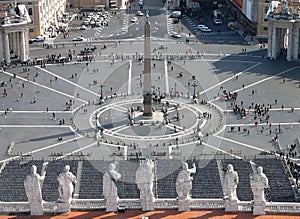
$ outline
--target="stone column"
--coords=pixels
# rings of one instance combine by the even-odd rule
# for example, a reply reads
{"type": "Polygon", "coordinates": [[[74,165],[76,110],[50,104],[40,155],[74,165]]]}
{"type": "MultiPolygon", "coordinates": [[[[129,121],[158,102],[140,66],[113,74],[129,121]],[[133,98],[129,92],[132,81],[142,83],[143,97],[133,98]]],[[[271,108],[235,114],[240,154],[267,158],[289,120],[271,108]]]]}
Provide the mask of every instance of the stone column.
{"type": "Polygon", "coordinates": [[[272,47],[271,53],[272,51],[271,57],[274,59],[276,59],[277,55],[277,47],[276,49],[277,45],[277,29],[274,25],[273,27],[272,36],[272,43],[271,47],[272,47]]]}
{"type": "Polygon", "coordinates": [[[268,23],[268,44],[271,46],[268,46],[267,56],[268,58],[272,58],[272,42],[273,28],[273,24],[270,20],[268,23]]]}
{"type": "Polygon", "coordinates": [[[287,55],[287,61],[291,61],[292,60],[292,56],[293,48],[296,44],[294,44],[293,39],[293,29],[292,27],[288,29],[288,40],[287,55]]]}
{"type": "Polygon", "coordinates": [[[4,57],[6,61],[6,64],[9,65],[10,65],[11,62],[10,57],[10,51],[9,42],[9,38],[8,33],[5,33],[4,36],[4,48],[5,52],[4,53],[4,57]]]}
{"type": "Polygon", "coordinates": [[[25,30],[25,50],[26,58],[25,56],[26,60],[27,60],[29,56],[29,30],[28,25],[25,30]]]}
{"type": "Polygon", "coordinates": [[[152,101],[151,82],[151,60],[150,41],[150,23],[148,20],[148,11],[147,14],[147,20],[144,27],[144,32],[145,36],[144,41],[144,73],[143,71],[144,78],[144,82],[143,95],[144,99],[143,102],[144,106],[144,110],[143,115],[146,116],[152,116],[152,101]]]}
{"type": "Polygon", "coordinates": [[[1,42],[0,51],[0,65],[1,67],[1,63],[4,57],[4,44],[3,40],[4,41],[3,37],[3,33],[1,32],[0,32],[0,44],[1,42]]]}
{"type": "Polygon", "coordinates": [[[25,61],[26,59],[26,55],[25,40],[25,34],[24,30],[20,32],[20,57],[19,57],[21,61],[25,61]]]}
{"type": "Polygon", "coordinates": [[[293,53],[293,59],[298,59],[299,45],[299,36],[300,38],[299,33],[299,27],[295,27],[294,31],[295,35],[294,40],[293,44],[294,42],[293,53]]]}

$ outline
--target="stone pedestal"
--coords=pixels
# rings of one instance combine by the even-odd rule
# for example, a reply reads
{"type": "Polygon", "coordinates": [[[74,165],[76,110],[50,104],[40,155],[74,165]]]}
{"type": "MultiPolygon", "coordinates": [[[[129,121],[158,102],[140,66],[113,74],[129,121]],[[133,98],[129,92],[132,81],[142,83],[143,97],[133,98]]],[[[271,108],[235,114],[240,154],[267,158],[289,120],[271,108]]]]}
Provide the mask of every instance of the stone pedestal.
{"type": "Polygon", "coordinates": [[[238,208],[239,200],[225,200],[225,212],[237,212],[238,210],[238,208]]]}
{"type": "Polygon", "coordinates": [[[31,211],[30,215],[38,216],[42,216],[43,214],[43,205],[41,204],[32,204],[30,205],[31,211]]]}
{"type": "Polygon", "coordinates": [[[58,203],[57,208],[58,212],[63,213],[72,211],[71,210],[71,204],[67,203],[58,203]]]}
{"type": "Polygon", "coordinates": [[[118,197],[109,197],[111,198],[107,198],[106,203],[106,211],[109,212],[117,212],[118,210],[118,197]]]}
{"type": "Polygon", "coordinates": [[[189,208],[190,200],[191,199],[182,199],[178,201],[178,211],[190,211],[190,206],[189,208]]]}
{"type": "Polygon", "coordinates": [[[265,209],[265,207],[266,203],[264,202],[257,202],[253,204],[253,215],[264,215],[266,214],[265,209]]]}

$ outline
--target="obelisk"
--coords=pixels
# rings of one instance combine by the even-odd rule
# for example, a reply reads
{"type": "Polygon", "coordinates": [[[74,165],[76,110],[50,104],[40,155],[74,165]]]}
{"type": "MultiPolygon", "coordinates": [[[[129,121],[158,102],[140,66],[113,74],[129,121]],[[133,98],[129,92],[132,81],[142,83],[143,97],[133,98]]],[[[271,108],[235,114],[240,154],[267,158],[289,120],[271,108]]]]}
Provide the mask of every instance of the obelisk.
{"type": "Polygon", "coordinates": [[[150,41],[150,26],[148,10],[147,9],[146,16],[146,22],[144,26],[144,70],[143,74],[144,76],[143,99],[144,108],[143,115],[147,117],[153,116],[152,115],[152,102],[151,83],[151,60],[150,41]]]}

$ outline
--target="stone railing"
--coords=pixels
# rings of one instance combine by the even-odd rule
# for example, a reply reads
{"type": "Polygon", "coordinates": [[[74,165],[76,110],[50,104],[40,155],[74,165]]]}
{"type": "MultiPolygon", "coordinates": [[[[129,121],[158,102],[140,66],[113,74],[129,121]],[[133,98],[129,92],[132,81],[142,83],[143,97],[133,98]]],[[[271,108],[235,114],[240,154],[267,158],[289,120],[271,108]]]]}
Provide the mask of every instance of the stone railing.
{"type": "MultiPolygon", "coordinates": [[[[90,211],[91,210],[103,210],[107,207],[104,199],[73,199],[71,208],[73,211],[80,210],[90,211]]],[[[276,202],[269,202],[266,204],[265,211],[268,213],[300,213],[300,203],[276,202]]],[[[218,209],[225,210],[225,203],[223,199],[190,199],[190,209],[218,209]]],[[[8,214],[9,213],[30,213],[30,207],[28,202],[0,202],[0,213],[8,214]]],[[[156,209],[178,209],[177,199],[156,199],[154,205],[156,209]]],[[[119,199],[119,205],[128,209],[141,209],[141,201],[138,199],[119,199]]],[[[252,212],[252,201],[239,201],[238,204],[238,212],[252,212]]],[[[44,212],[49,212],[53,213],[58,212],[58,203],[54,202],[44,202],[44,212]]]]}
{"type": "Polygon", "coordinates": [[[28,202],[0,202],[0,212],[5,213],[15,213],[30,212],[30,207],[28,202]]]}
{"type": "Polygon", "coordinates": [[[190,204],[190,208],[193,209],[224,209],[225,207],[225,203],[223,199],[191,199],[190,204]]]}
{"type": "Polygon", "coordinates": [[[294,202],[290,203],[286,202],[268,202],[266,205],[266,212],[279,213],[300,213],[300,203],[296,203],[294,202]]]}
{"type": "Polygon", "coordinates": [[[238,211],[243,212],[252,212],[253,209],[252,208],[253,203],[250,201],[239,201],[238,207],[238,211]]]}
{"type": "Polygon", "coordinates": [[[73,199],[71,208],[75,210],[88,210],[101,209],[105,209],[106,207],[106,203],[104,199],[73,199]]]}

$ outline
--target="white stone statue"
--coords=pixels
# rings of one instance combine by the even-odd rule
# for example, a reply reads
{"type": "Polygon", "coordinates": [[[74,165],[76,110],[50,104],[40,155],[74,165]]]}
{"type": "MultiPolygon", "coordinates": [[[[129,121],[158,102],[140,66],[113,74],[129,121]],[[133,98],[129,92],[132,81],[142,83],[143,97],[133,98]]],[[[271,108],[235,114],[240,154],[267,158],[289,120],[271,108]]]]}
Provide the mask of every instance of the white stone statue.
{"type": "Polygon", "coordinates": [[[31,215],[43,215],[43,202],[44,202],[42,198],[42,188],[45,177],[46,172],[45,170],[47,166],[48,162],[44,163],[42,169],[41,174],[40,176],[37,172],[37,167],[33,164],[31,168],[31,173],[28,175],[24,181],[24,185],[29,204],[30,204],[31,211],[31,215]]]}
{"type": "Polygon", "coordinates": [[[147,159],[143,162],[142,162],[137,170],[136,175],[136,181],[138,188],[140,191],[140,198],[142,202],[142,210],[145,211],[149,211],[154,210],[154,202],[153,185],[154,175],[152,171],[154,167],[154,163],[151,159],[147,159]]]}
{"type": "Polygon", "coordinates": [[[287,5],[287,1],[285,0],[282,1],[281,9],[281,13],[284,14],[289,14],[289,11],[287,5]]]}
{"type": "Polygon", "coordinates": [[[236,190],[239,182],[239,178],[237,173],[234,169],[232,165],[233,164],[228,164],[226,173],[224,177],[224,198],[229,200],[230,201],[237,201],[238,199],[236,190]]]}
{"type": "Polygon", "coordinates": [[[177,177],[176,182],[176,190],[178,197],[179,201],[180,200],[190,199],[190,194],[189,194],[192,188],[192,183],[193,177],[189,176],[193,173],[193,174],[196,173],[196,168],[195,163],[193,163],[193,167],[190,170],[188,167],[188,163],[184,163],[183,166],[183,170],[181,170],[177,177]]]}
{"type": "Polygon", "coordinates": [[[59,202],[71,204],[73,191],[74,191],[74,187],[73,183],[77,183],[76,178],[76,176],[71,172],[70,171],[70,166],[68,165],[67,164],[64,168],[64,172],[60,173],[57,179],[59,183],[58,192],[59,192],[59,196],[58,200],[59,202]]]}
{"type": "Polygon", "coordinates": [[[117,211],[118,203],[118,197],[117,190],[116,181],[121,178],[121,174],[116,171],[116,167],[114,163],[111,163],[109,166],[109,170],[106,171],[103,177],[103,194],[106,200],[106,211],[117,211]]]}
{"type": "Polygon", "coordinates": [[[263,172],[263,168],[262,167],[258,167],[257,170],[257,172],[251,175],[250,176],[250,184],[254,199],[254,203],[266,203],[265,194],[264,190],[267,188],[269,188],[268,180],[266,176],[263,172]]]}

